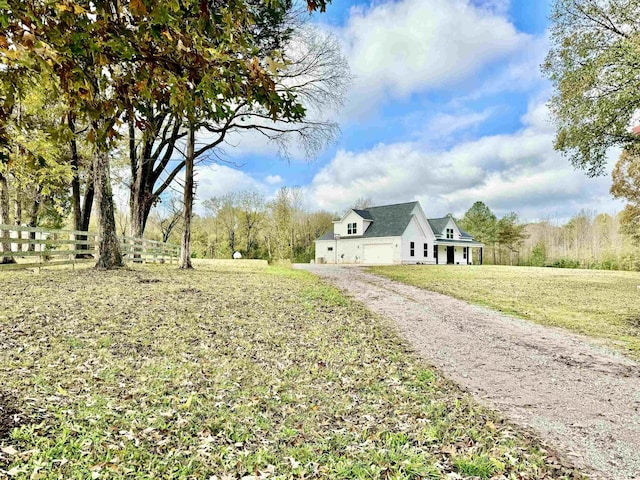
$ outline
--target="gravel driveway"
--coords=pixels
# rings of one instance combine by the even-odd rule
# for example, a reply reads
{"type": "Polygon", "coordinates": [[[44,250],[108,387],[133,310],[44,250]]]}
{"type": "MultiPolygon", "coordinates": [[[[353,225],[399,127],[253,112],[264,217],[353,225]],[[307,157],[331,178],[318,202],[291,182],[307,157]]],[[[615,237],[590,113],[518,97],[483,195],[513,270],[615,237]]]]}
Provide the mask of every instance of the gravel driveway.
{"type": "Polygon", "coordinates": [[[367,273],[359,268],[322,265],[296,265],[332,283],[373,311],[394,320],[402,334],[423,357],[477,397],[481,402],[495,408],[516,423],[533,429],[547,442],[557,448],[594,478],[621,479],[640,479],[640,364],[591,343],[583,337],[558,329],[541,326],[440,294],[405,285],[367,273]]]}

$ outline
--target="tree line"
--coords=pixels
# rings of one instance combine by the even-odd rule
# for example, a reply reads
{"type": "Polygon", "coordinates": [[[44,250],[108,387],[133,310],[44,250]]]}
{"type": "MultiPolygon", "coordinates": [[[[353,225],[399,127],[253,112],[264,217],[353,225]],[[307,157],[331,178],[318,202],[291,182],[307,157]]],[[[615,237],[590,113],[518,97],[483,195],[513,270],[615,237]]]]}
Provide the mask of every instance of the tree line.
{"type": "Polygon", "coordinates": [[[617,215],[601,214],[582,211],[564,223],[550,220],[531,223],[521,223],[516,214],[512,212],[499,219],[483,202],[476,202],[460,220],[460,225],[477,239],[485,244],[484,263],[500,265],[544,266],[566,268],[585,268],[640,271],[640,251],[637,237],[628,230],[624,212],[617,215]]]}
{"type": "Polygon", "coordinates": [[[181,267],[190,269],[192,212],[195,186],[194,173],[197,163],[216,162],[219,149],[232,132],[257,132],[278,145],[285,156],[290,142],[296,142],[311,157],[336,137],[338,126],[327,118],[327,111],[340,105],[349,79],[348,67],[334,38],[308,25],[306,12],[325,11],[327,0],[306,0],[304,12],[291,0],[181,0],[132,0],[128,1],[62,0],[58,2],[7,0],[0,7],[0,224],[60,222],[71,209],[74,230],[87,230],[94,210],[100,238],[98,268],[112,268],[123,265],[117,235],[111,171],[116,161],[128,164],[130,235],[143,236],[154,205],[183,177],[181,267]]]}
{"type": "MultiPolygon", "coordinates": [[[[201,214],[194,216],[192,232],[192,247],[194,257],[231,259],[234,252],[240,252],[244,258],[263,259],[271,261],[287,260],[298,262],[308,262],[315,257],[315,239],[332,229],[334,214],[326,211],[309,211],[304,208],[303,194],[301,189],[294,187],[282,187],[272,199],[268,199],[261,193],[249,190],[234,192],[205,200],[201,214]]],[[[170,197],[164,200],[166,208],[158,208],[152,215],[148,232],[150,236],[160,239],[175,241],[180,238],[182,228],[180,208],[180,204],[170,197]]]]}

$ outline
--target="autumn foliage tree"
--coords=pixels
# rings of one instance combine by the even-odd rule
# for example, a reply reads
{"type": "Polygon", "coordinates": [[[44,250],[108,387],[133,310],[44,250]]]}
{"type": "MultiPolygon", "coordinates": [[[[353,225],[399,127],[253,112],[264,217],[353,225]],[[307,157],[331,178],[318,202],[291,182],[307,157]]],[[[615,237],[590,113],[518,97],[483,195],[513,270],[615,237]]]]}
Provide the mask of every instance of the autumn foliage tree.
{"type": "MultiPolygon", "coordinates": [[[[212,117],[202,116],[198,119],[197,146],[193,152],[197,164],[226,162],[224,152],[228,146],[237,143],[246,134],[260,135],[277,146],[282,157],[289,158],[292,145],[309,158],[313,157],[338,135],[338,125],[326,116],[342,103],[350,77],[347,64],[334,37],[300,21],[296,7],[288,6],[277,14],[264,7],[255,11],[256,23],[249,28],[256,33],[256,56],[273,81],[275,96],[295,96],[304,110],[304,116],[279,115],[274,120],[273,111],[258,98],[229,98],[231,108],[222,108],[222,98],[217,107],[224,114],[212,117]]],[[[128,185],[130,192],[131,236],[142,236],[152,208],[185,169],[186,159],[175,155],[176,147],[184,145],[187,134],[185,119],[172,113],[168,103],[155,101],[139,105],[127,120],[131,179],[128,185]]]]}
{"type": "MultiPolygon", "coordinates": [[[[146,104],[166,104],[166,114],[183,121],[187,132],[186,158],[185,231],[188,232],[193,194],[193,162],[196,154],[194,134],[202,118],[216,123],[228,118],[237,103],[248,101],[265,109],[273,120],[280,118],[296,121],[304,117],[305,112],[293,91],[276,91],[273,75],[266,67],[267,58],[259,54],[256,31],[251,28],[256,23],[255,11],[264,8],[275,14],[290,7],[290,0],[186,0],[179,2],[172,0],[61,0],[54,2],[43,0],[8,0],[0,4],[0,58],[2,62],[3,104],[0,113],[0,146],[7,157],[13,153],[7,145],[3,122],[10,113],[17,88],[15,71],[23,75],[49,77],[77,119],[87,124],[86,140],[93,146],[92,170],[99,217],[100,255],[96,267],[113,268],[123,264],[116,232],[110,173],[110,149],[114,140],[121,136],[123,123],[128,120],[143,131],[149,127],[139,114],[146,104]]],[[[325,0],[307,0],[309,10],[325,10],[325,0]]],[[[183,266],[189,267],[188,235],[183,250],[183,266]]]]}
{"type": "Polygon", "coordinates": [[[624,150],[621,155],[612,174],[613,182],[611,189],[612,195],[616,198],[624,199],[628,202],[621,214],[621,226],[622,232],[631,236],[636,243],[640,244],[640,147],[636,146],[624,150]]]}

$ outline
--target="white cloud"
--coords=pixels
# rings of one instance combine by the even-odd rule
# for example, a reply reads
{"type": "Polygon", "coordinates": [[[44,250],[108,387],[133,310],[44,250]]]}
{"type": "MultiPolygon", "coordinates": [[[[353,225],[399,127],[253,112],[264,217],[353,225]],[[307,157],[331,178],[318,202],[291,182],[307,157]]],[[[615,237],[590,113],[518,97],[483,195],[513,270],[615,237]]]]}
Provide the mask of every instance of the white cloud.
{"type": "Polygon", "coordinates": [[[283,182],[283,178],[279,175],[267,175],[264,180],[266,184],[273,185],[277,185],[282,183],[283,182]]]}
{"type": "MultiPolygon", "coordinates": [[[[279,185],[285,180],[279,175],[269,175],[261,180],[255,178],[248,173],[240,169],[221,164],[212,164],[210,165],[197,165],[195,171],[196,193],[194,204],[194,212],[201,215],[205,213],[202,205],[205,200],[235,192],[248,191],[254,191],[264,194],[267,199],[274,197],[279,185]]],[[[176,195],[181,199],[183,194],[184,178],[184,169],[177,177],[171,188],[172,194],[176,195]]],[[[124,206],[128,200],[128,192],[123,191],[121,201],[124,206]]]]}
{"type": "Polygon", "coordinates": [[[532,220],[548,216],[563,218],[569,217],[583,209],[606,211],[620,210],[621,204],[612,200],[607,192],[611,183],[610,175],[590,180],[582,171],[574,171],[568,160],[553,150],[553,129],[548,120],[548,111],[542,102],[531,103],[528,113],[522,117],[523,128],[513,134],[488,136],[473,141],[465,142],[445,151],[431,151],[419,142],[380,144],[367,151],[357,153],[341,150],[314,178],[308,189],[308,196],[315,205],[333,211],[339,211],[349,206],[359,197],[369,196],[378,204],[420,200],[427,214],[436,216],[448,213],[462,214],[477,200],[485,201],[499,216],[511,211],[517,211],[523,218],[532,220]]]}
{"type": "Polygon", "coordinates": [[[263,185],[245,172],[223,165],[213,165],[201,167],[197,169],[196,179],[197,185],[197,196],[204,199],[227,194],[235,191],[246,190],[261,190],[263,185]]]}
{"type": "Polygon", "coordinates": [[[495,111],[492,107],[479,112],[473,112],[456,114],[446,113],[440,113],[431,118],[427,125],[425,134],[432,138],[445,138],[456,132],[463,130],[467,130],[483,123],[491,117],[495,111]]]}
{"type": "MultiPolygon", "coordinates": [[[[196,192],[196,199],[194,205],[194,209],[196,213],[200,214],[204,213],[202,207],[202,202],[213,197],[217,197],[225,195],[232,192],[238,192],[243,190],[258,191],[267,194],[271,191],[269,186],[255,179],[245,172],[225,165],[214,164],[214,165],[197,167],[195,180],[197,185],[196,192]]],[[[183,174],[179,180],[179,184],[183,185],[183,174]]]]}
{"type": "Polygon", "coordinates": [[[353,7],[347,24],[339,34],[343,39],[352,70],[357,77],[352,90],[352,100],[361,107],[384,98],[403,96],[435,87],[441,87],[466,78],[484,66],[514,52],[525,46],[530,37],[517,31],[504,15],[504,1],[472,3],[468,0],[403,0],[395,2],[377,3],[368,8],[353,7]]]}
{"type": "MultiPolygon", "coordinates": [[[[248,130],[246,131],[232,131],[226,135],[225,139],[216,150],[216,154],[224,159],[233,158],[249,155],[278,156],[278,146],[256,130],[248,130]]],[[[198,132],[196,139],[199,146],[205,145],[218,137],[204,130],[198,132]]]]}
{"type": "Polygon", "coordinates": [[[487,78],[467,95],[461,97],[457,100],[462,103],[470,99],[475,99],[497,94],[501,95],[507,92],[522,92],[535,90],[548,85],[547,81],[542,77],[540,69],[550,48],[549,32],[547,30],[543,35],[527,37],[521,44],[519,49],[492,75],[487,78]]]}

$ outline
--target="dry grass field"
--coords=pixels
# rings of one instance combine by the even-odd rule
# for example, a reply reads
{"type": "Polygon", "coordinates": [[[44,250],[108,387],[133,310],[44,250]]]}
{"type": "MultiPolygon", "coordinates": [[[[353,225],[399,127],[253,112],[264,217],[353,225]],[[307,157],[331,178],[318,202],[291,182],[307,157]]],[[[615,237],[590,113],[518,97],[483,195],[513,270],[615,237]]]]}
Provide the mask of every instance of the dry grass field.
{"type": "Polygon", "coordinates": [[[582,478],[536,442],[478,404],[411,353],[390,326],[305,272],[243,264],[199,264],[195,271],[184,272],[168,266],[137,266],[114,272],[78,271],[0,272],[0,476],[24,479],[253,479],[334,478],[339,479],[508,478],[530,479],[582,478]]]}
{"type": "Polygon", "coordinates": [[[574,332],[590,336],[621,350],[636,359],[640,359],[640,273],[611,271],[525,267],[487,266],[394,266],[370,268],[372,272],[392,279],[482,305],[541,324],[565,328],[574,332]]]}

